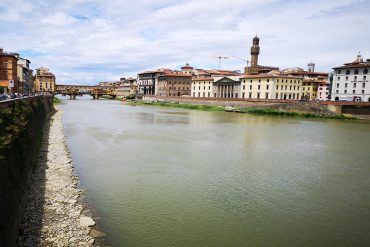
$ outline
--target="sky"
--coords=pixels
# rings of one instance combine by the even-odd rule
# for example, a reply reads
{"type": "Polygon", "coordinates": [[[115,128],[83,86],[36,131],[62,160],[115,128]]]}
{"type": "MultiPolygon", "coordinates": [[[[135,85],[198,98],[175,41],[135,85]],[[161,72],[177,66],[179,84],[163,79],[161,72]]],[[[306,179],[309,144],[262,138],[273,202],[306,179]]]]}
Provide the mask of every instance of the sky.
{"type": "Polygon", "coordinates": [[[359,52],[366,58],[370,58],[370,0],[197,0],[40,0],[36,1],[18,0],[0,0],[0,45],[6,52],[15,52],[30,60],[32,69],[42,66],[49,68],[56,76],[57,83],[70,84],[96,84],[101,81],[114,81],[122,77],[136,77],[137,73],[150,69],[167,68],[178,69],[186,63],[198,68],[218,68],[218,56],[229,57],[221,62],[222,69],[242,70],[246,64],[245,60],[250,60],[250,48],[254,35],[259,36],[261,49],[259,60],[260,65],[278,66],[282,69],[296,67],[306,68],[308,62],[315,62],[317,71],[330,72],[331,68],[354,60],[359,52]]]}

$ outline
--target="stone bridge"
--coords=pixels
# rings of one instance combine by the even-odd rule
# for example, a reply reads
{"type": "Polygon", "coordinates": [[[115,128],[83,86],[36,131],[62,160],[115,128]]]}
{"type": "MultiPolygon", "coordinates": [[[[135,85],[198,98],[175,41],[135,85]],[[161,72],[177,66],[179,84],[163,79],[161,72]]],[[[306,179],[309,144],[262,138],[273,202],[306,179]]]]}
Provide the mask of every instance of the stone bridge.
{"type": "Polygon", "coordinates": [[[107,95],[113,97],[111,98],[116,98],[116,88],[118,87],[110,86],[99,86],[77,85],[56,85],[55,92],[57,94],[62,94],[63,96],[68,95],[70,96],[70,99],[76,99],[76,96],[89,95],[90,95],[95,99],[99,99],[100,96],[107,95]]]}

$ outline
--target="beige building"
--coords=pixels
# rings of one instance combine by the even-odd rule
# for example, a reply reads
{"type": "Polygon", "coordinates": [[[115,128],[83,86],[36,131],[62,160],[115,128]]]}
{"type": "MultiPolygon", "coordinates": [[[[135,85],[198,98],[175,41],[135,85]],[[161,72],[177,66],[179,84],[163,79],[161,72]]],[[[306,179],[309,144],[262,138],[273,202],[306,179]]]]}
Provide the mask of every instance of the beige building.
{"type": "Polygon", "coordinates": [[[155,95],[162,96],[177,96],[177,97],[186,95],[190,96],[191,91],[192,77],[190,74],[178,73],[165,73],[165,74],[158,76],[157,89],[157,94],[155,95]]]}
{"type": "Polygon", "coordinates": [[[213,97],[212,90],[213,92],[213,83],[214,79],[212,78],[194,78],[196,79],[192,79],[191,90],[191,96],[194,97],[213,97]]]}
{"type": "Polygon", "coordinates": [[[42,67],[36,70],[35,81],[35,90],[38,92],[54,92],[55,90],[55,75],[49,71],[49,69],[42,67]]]}
{"type": "Polygon", "coordinates": [[[320,72],[316,72],[315,69],[315,64],[311,62],[307,66],[307,70],[303,70],[302,68],[288,69],[283,73],[289,75],[294,76],[303,77],[302,99],[310,100],[314,100],[319,98],[318,92],[319,86],[320,84],[327,83],[328,79],[328,73],[320,72]]]}
{"type": "Polygon", "coordinates": [[[302,85],[303,79],[299,77],[271,74],[261,74],[259,75],[246,75],[241,78],[241,98],[260,99],[281,99],[296,100],[300,100],[302,96],[302,85]]]}

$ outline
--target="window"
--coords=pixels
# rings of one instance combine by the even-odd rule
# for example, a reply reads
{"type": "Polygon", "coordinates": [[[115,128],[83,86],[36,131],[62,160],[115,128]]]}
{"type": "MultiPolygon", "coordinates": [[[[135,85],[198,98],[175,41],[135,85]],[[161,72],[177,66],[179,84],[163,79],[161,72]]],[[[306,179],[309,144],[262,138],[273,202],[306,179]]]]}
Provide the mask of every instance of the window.
{"type": "Polygon", "coordinates": [[[276,90],[278,90],[278,86],[276,86],[276,90]]]}
{"type": "Polygon", "coordinates": [[[356,88],[356,83],[354,83],[353,86],[353,88],[356,88]]]}
{"type": "Polygon", "coordinates": [[[339,93],[339,90],[336,90],[336,93],[339,93]]]}
{"type": "Polygon", "coordinates": [[[205,97],[205,92],[203,92],[203,97],[205,97]]]}
{"type": "Polygon", "coordinates": [[[265,98],[265,99],[269,99],[268,98],[269,93],[266,93],[265,98]]]}
{"type": "Polygon", "coordinates": [[[204,85],[204,89],[205,91],[205,87],[204,85]]]}
{"type": "Polygon", "coordinates": [[[250,91],[249,95],[249,98],[252,98],[252,93],[250,91]]]}
{"type": "Polygon", "coordinates": [[[252,83],[252,80],[250,80],[250,83],[252,83]]]}
{"type": "Polygon", "coordinates": [[[348,84],[349,83],[345,83],[345,88],[347,88],[348,84]]]}
{"type": "Polygon", "coordinates": [[[195,92],[193,92],[193,97],[195,97],[195,92]]]}
{"type": "Polygon", "coordinates": [[[363,76],[363,80],[366,80],[366,76],[363,76]]]}
{"type": "Polygon", "coordinates": [[[368,73],[368,69],[364,69],[363,72],[363,74],[367,74],[368,73]]]}
{"type": "Polygon", "coordinates": [[[354,72],[354,74],[358,74],[358,69],[355,69],[354,72]]]}
{"type": "Polygon", "coordinates": [[[200,92],[198,92],[198,97],[200,97],[200,92]]]}
{"type": "Polygon", "coordinates": [[[339,83],[337,83],[337,87],[339,87],[339,83]]]}
{"type": "Polygon", "coordinates": [[[348,81],[348,76],[346,76],[345,80],[348,81]]]}
{"type": "Polygon", "coordinates": [[[242,95],[242,98],[245,98],[245,93],[243,91],[242,95]]]}
{"type": "Polygon", "coordinates": [[[354,81],[357,81],[357,76],[354,76],[354,81]]]}
{"type": "Polygon", "coordinates": [[[208,89],[210,90],[211,87],[209,85],[208,89]]]}
{"type": "Polygon", "coordinates": [[[340,77],[338,77],[337,80],[340,81],[340,77]]]}
{"type": "Polygon", "coordinates": [[[365,83],[362,83],[362,88],[365,88],[365,83]]]}
{"type": "Polygon", "coordinates": [[[340,68],[337,72],[337,74],[341,74],[341,71],[340,68]]]}
{"type": "Polygon", "coordinates": [[[258,85],[258,90],[260,90],[260,85],[258,85]]]}
{"type": "Polygon", "coordinates": [[[349,75],[350,74],[350,70],[346,70],[346,75],[349,75]]]}
{"type": "Polygon", "coordinates": [[[243,90],[245,90],[245,85],[243,85],[243,90]]]}
{"type": "Polygon", "coordinates": [[[260,97],[260,93],[258,91],[257,95],[257,99],[261,98],[260,97]]]}
{"type": "Polygon", "coordinates": [[[278,94],[277,92],[275,98],[278,99],[278,94]]]}
{"type": "Polygon", "coordinates": [[[267,82],[269,82],[269,79],[267,79],[267,82]]]}
{"type": "Polygon", "coordinates": [[[347,94],[347,90],[344,90],[344,94],[347,94]]]}
{"type": "Polygon", "coordinates": [[[200,87],[199,85],[199,89],[200,91],[200,87]]]}
{"type": "Polygon", "coordinates": [[[365,92],[365,90],[362,90],[362,94],[366,93],[365,92]]]}
{"type": "Polygon", "coordinates": [[[353,94],[355,94],[355,90],[353,90],[353,94]]]}
{"type": "Polygon", "coordinates": [[[269,90],[269,85],[268,86],[267,84],[266,89],[269,90]]]}
{"type": "Polygon", "coordinates": [[[250,90],[252,90],[252,85],[250,85],[250,90]]]}

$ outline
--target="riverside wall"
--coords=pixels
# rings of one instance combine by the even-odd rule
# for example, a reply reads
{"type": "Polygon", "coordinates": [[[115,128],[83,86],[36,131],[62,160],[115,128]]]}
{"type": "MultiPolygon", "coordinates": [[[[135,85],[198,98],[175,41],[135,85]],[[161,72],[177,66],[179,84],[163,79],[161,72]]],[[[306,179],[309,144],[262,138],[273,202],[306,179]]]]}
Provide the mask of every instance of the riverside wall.
{"type": "Polygon", "coordinates": [[[226,107],[245,108],[257,108],[259,109],[270,108],[286,112],[292,112],[307,113],[323,115],[334,115],[341,114],[341,108],[330,105],[323,104],[318,101],[305,101],[283,100],[272,100],[234,99],[204,98],[182,97],[172,97],[150,96],[144,96],[143,99],[144,102],[164,102],[168,103],[191,104],[199,105],[218,106],[226,107]]]}
{"type": "Polygon", "coordinates": [[[44,124],[54,110],[52,96],[37,96],[35,97],[4,101],[0,103],[0,246],[9,247],[15,246],[20,223],[24,208],[28,183],[35,159],[37,155],[43,132],[44,124]]]}

